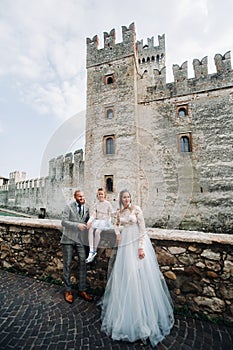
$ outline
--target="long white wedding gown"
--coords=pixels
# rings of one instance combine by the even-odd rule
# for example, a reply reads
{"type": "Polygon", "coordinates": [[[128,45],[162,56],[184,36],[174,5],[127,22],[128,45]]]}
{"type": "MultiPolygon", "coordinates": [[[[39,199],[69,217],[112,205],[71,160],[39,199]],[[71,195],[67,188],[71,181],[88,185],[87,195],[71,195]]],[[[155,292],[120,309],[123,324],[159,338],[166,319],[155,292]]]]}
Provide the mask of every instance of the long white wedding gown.
{"type": "Polygon", "coordinates": [[[140,339],[144,342],[149,338],[150,342],[154,346],[163,340],[165,336],[169,334],[174,323],[173,308],[172,302],[164,277],[160,271],[154,250],[150,240],[145,230],[145,225],[141,209],[137,206],[133,206],[131,210],[127,209],[122,211],[119,218],[122,229],[121,234],[121,243],[119,244],[116,258],[113,269],[109,278],[101,304],[102,310],[101,316],[102,320],[101,330],[113,339],[133,342],[140,339]],[[138,247],[143,247],[145,254],[144,259],[138,259],[138,247]]]}

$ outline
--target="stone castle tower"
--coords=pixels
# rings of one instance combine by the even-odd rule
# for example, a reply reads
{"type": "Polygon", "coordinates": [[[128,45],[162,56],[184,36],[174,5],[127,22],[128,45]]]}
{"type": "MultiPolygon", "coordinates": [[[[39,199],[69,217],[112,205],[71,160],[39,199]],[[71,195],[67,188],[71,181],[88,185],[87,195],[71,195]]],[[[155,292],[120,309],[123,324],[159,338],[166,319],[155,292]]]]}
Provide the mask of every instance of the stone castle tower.
{"type": "Polygon", "coordinates": [[[103,186],[107,189],[108,199],[114,202],[120,190],[128,188],[132,194],[134,202],[142,206],[147,224],[151,226],[160,226],[169,228],[204,229],[230,233],[233,221],[231,212],[232,184],[232,123],[233,77],[230,53],[224,55],[216,54],[214,58],[217,72],[209,75],[207,58],[193,60],[194,78],[189,79],[187,61],[180,66],[173,65],[174,83],[166,83],[165,46],[165,35],[158,37],[159,46],[154,46],[154,38],[147,39],[147,44],[143,46],[143,41],[136,41],[135,27],[133,23],[128,27],[122,27],[122,42],[116,43],[115,29],[108,33],[104,33],[104,48],[98,49],[98,36],[87,40],[87,97],[85,163],[84,177],[86,197],[89,203],[95,202],[97,188],[103,186]]]}
{"type": "Polygon", "coordinates": [[[140,166],[139,154],[140,140],[139,142],[137,113],[138,105],[138,79],[143,75],[146,68],[149,73],[142,83],[148,85],[152,82],[153,70],[164,68],[165,64],[165,49],[164,36],[160,38],[159,47],[153,47],[153,37],[144,48],[142,42],[136,43],[135,27],[133,23],[128,28],[122,27],[123,42],[116,44],[115,28],[109,33],[104,33],[104,48],[98,51],[98,37],[96,36],[91,40],[87,38],[87,98],[85,168],[88,178],[87,185],[85,190],[89,199],[94,200],[96,188],[104,186],[107,190],[109,199],[114,200],[121,189],[128,188],[134,196],[135,200],[141,202],[140,188],[146,180],[142,178],[140,166]],[[138,66],[138,60],[143,63],[143,67],[138,66]],[[150,54],[150,60],[147,59],[150,54]]]}
{"type": "Polygon", "coordinates": [[[93,40],[87,39],[87,98],[86,131],[85,164],[85,174],[88,173],[88,181],[85,190],[88,198],[93,202],[96,194],[96,188],[104,186],[107,190],[109,199],[115,199],[119,190],[130,184],[131,189],[134,194],[138,194],[139,182],[138,139],[137,123],[135,117],[137,113],[137,94],[136,90],[137,82],[136,46],[134,25],[132,24],[129,28],[123,27],[122,31],[123,39],[122,43],[115,44],[115,32],[114,28],[109,34],[104,32],[104,48],[98,51],[98,38],[96,35],[93,40]]]}

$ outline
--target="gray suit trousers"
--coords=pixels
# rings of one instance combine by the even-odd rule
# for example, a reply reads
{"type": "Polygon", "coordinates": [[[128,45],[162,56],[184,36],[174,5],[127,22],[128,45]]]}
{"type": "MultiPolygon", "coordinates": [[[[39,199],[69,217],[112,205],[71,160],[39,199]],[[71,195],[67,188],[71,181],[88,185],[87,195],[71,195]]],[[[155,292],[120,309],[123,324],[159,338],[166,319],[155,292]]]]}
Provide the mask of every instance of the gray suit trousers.
{"type": "Polygon", "coordinates": [[[71,291],[71,283],[70,279],[71,271],[71,266],[73,254],[74,250],[77,253],[79,261],[79,283],[78,290],[81,291],[85,291],[86,289],[86,261],[85,263],[86,255],[85,249],[84,247],[81,243],[77,242],[73,242],[72,244],[62,244],[63,260],[63,265],[64,283],[67,291],[71,291]]]}

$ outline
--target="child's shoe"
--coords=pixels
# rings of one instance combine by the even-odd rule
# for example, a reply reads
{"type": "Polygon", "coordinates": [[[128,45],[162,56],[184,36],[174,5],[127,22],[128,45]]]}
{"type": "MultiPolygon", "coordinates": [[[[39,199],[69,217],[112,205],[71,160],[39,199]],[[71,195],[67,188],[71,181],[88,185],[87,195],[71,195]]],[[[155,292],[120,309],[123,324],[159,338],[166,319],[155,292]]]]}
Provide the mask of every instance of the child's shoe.
{"type": "Polygon", "coordinates": [[[90,252],[87,259],[86,260],[85,259],[86,263],[91,263],[94,259],[97,254],[97,252],[93,251],[94,252],[90,252]]]}

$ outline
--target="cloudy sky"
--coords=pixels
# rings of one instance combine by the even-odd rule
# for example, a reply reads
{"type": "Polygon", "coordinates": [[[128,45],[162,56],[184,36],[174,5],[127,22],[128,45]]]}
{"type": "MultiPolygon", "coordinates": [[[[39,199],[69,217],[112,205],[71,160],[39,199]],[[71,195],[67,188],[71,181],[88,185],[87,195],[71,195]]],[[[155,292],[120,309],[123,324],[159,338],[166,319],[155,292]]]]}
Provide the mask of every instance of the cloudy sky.
{"type": "Polygon", "coordinates": [[[172,65],[188,61],[189,77],[193,77],[192,62],[194,58],[201,59],[208,55],[209,73],[215,73],[214,58],[215,53],[224,54],[229,51],[233,52],[233,0],[227,0],[159,0],[127,1],[100,0],[0,0],[0,163],[0,176],[8,177],[9,172],[17,170],[27,172],[27,179],[36,178],[47,174],[44,165],[47,160],[82,146],[86,97],[86,38],[98,34],[100,41],[99,49],[103,47],[103,32],[116,28],[116,42],[122,41],[121,26],[128,26],[134,21],[136,28],[137,39],[145,42],[154,35],[156,46],[158,35],[165,34],[166,50],[167,82],[173,81],[172,65]]]}

